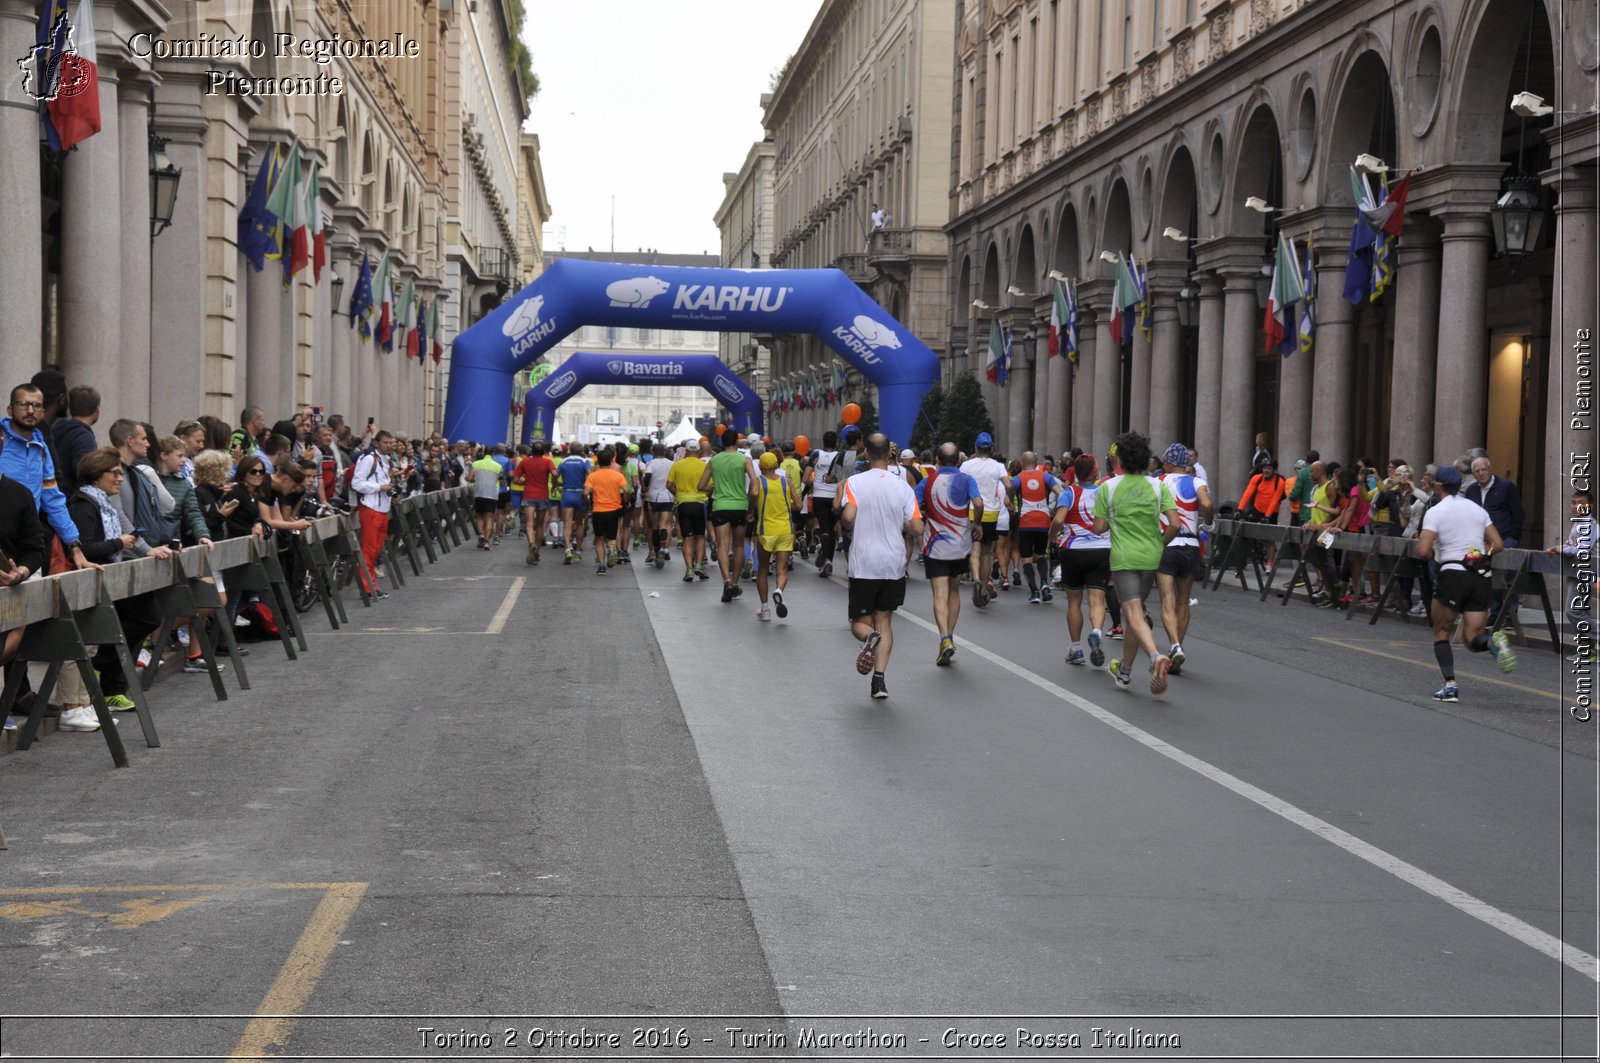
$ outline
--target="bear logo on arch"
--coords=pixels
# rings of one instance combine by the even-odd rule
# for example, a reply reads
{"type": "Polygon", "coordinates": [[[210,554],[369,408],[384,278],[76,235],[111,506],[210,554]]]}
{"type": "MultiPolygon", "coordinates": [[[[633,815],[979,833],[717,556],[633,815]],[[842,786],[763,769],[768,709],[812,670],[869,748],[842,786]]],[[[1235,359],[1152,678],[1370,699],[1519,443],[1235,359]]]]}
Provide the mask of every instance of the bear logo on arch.
{"type": "Polygon", "coordinates": [[[649,276],[616,281],[608,285],[605,291],[612,307],[646,308],[652,300],[667,291],[671,284],[658,278],[649,276]]]}
{"type": "Polygon", "coordinates": [[[506,320],[502,326],[502,334],[509,338],[517,338],[537,327],[544,300],[544,295],[536,295],[521,304],[506,320]]]}
{"type": "Polygon", "coordinates": [[[867,345],[875,349],[883,348],[898,349],[902,348],[902,341],[894,331],[871,317],[864,315],[857,315],[854,320],[850,331],[867,345]]]}

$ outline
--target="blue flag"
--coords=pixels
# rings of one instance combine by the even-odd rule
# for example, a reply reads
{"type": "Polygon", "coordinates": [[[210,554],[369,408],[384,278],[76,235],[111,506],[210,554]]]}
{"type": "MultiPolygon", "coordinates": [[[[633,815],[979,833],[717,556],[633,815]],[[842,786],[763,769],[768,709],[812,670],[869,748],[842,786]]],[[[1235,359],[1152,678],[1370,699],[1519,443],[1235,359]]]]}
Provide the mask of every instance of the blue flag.
{"type": "Polygon", "coordinates": [[[266,207],[269,191],[274,179],[276,149],[269,147],[264,154],[260,168],[239,215],[237,237],[239,249],[255,272],[260,272],[264,267],[265,259],[278,253],[278,220],[266,207]]]}
{"type": "Polygon", "coordinates": [[[351,325],[358,329],[359,334],[363,340],[370,339],[372,334],[370,317],[373,306],[372,273],[369,257],[364,256],[348,309],[351,325]]]}
{"type": "Polygon", "coordinates": [[[1358,210],[1355,224],[1353,228],[1345,277],[1343,295],[1351,304],[1360,305],[1369,298],[1372,283],[1375,231],[1367,220],[1365,215],[1358,210]]]}

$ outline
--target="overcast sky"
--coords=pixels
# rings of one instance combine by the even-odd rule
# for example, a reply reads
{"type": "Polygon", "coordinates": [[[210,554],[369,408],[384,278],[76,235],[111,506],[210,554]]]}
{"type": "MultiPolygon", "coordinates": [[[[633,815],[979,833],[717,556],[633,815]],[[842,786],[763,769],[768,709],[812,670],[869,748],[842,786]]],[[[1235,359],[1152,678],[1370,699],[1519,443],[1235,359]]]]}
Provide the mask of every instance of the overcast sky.
{"type": "Polygon", "coordinates": [[[821,4],[815,0],[531,0],[524,32],[541,85],[527,128],[540,137],[542,168],[553,215],[546,228],[546,256],[562,249],[606,251],[612,247],[612,200],[615,196],[615,248],[620,251],[650,248],[672,253],[718,253],[719,239],[713,216],[724,195],[721,174],[739,170],[751,144],[762,137],[760,100],[774,73],[797,48],[821,4]]]}

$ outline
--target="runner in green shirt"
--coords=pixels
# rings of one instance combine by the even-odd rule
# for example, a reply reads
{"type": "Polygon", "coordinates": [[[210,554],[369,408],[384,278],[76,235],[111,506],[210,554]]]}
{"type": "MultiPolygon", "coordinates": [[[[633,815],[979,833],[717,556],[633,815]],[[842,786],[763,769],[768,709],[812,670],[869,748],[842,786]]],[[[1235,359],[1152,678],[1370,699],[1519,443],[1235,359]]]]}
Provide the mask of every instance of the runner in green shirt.
{"type": "Polygon", "coordinates": [[[755,483],[758,475],[754,465],[747,455],[736,449],[734,436],[730,433],[715,441],[724,448],[710,460],[698,486],[701,491],[711,490],[711,516],[717,551],[717,559],[724,578],[723,603],[729,602],[743,593],[738,585],[743,563],[750,485],[755,483]]]}
{"type": "Polygon", "coordinates": [[[1110,531],[1110,564],[1114,585],[1121,603],[1129,646],[1125,660],[1112,659],[1108,664],[1118,689],[1131,687],[1133,661],[1141,648],[1151,657],[1151,693],[1159,695],[1165,692],[1171,660],[1158,653],[1144,604],[1153,585],[1166,543],[1179,533],[1181,525],[1171,489],[1161,480],[1144,474],[1150,459],[1149,442],[1142,434],[1131,432],[1118,436],[1112,452],[1120,473],[1099,486],[1091,514],[1096,535],[1110,531]]]}

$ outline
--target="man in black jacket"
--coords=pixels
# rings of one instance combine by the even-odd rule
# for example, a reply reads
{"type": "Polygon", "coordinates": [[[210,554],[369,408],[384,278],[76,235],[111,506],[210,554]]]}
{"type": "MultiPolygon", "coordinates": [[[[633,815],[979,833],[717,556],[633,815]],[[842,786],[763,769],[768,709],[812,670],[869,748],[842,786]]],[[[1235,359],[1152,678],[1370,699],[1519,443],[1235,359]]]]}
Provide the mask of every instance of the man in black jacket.
{"type": "Polygon", "coordinates": [[[1494,476],[1491,458],[1485,456],[1475,457],[1471,464],[1472,483],[1462,491],[1462,497],[1479,505],[1488,512],[1507,549],[1515,548],[1524,530],[1525,512],[1518,488],[1513,482],[1494,476]]]}
{"type": "MultiPolygon", "coordinates": [[[[7,561],[0,562],[0,589],[18,585],[44,569],[47,559],[45,534],[30,489],[9,478],[0,477],[0,547],[7,561]]],[[[19,627],[5,632],[3,655],[5,675],[9,679],[14,668],[25,668],[25,664],[13,661],[25,629],[19,627]]],[[[34,698],[24,675],[17,701],[19,712],[25,712],[34,698]]],[[[17,726],[8,714],[2,724],[7,731],[17,726]]]]}
{"type": "Polygon", "coordinates": [[[84,384],[71,389],[67,396],[67,416],[54,423],[54,438],[58,458],[57,467],[58,481],[64,494],[70,499],[78,485],[76,471],[79,462],[99,447],[92,428],[99,420],[101,397],[97,390],[84,384]]]}

